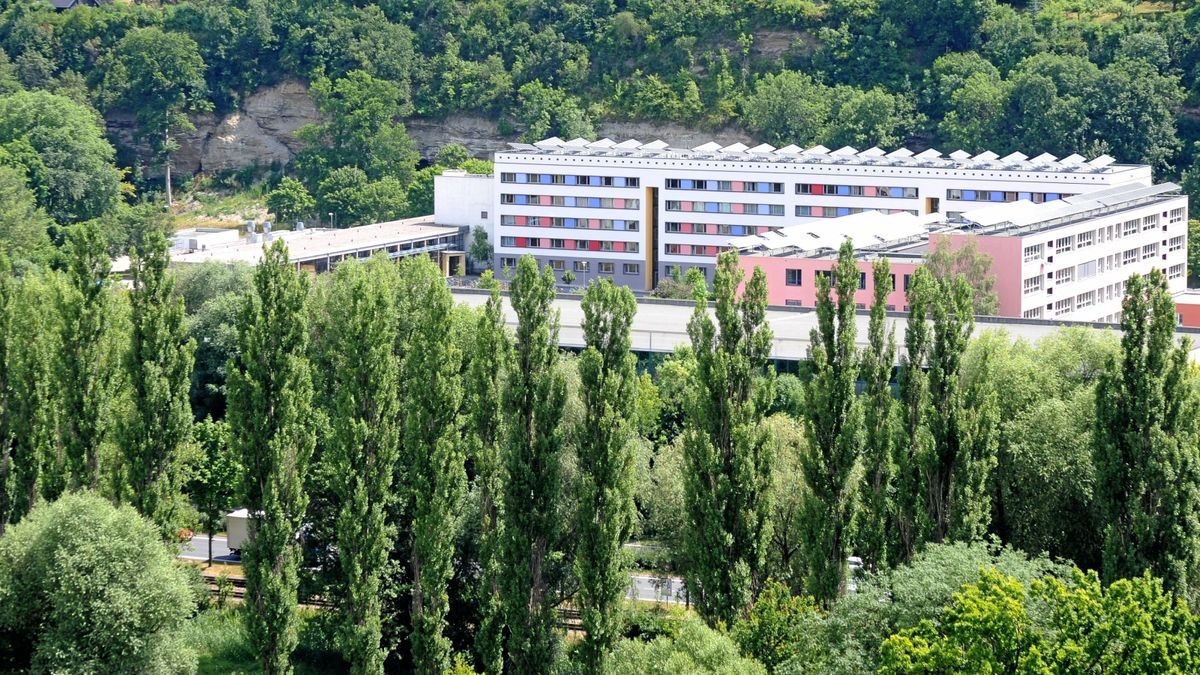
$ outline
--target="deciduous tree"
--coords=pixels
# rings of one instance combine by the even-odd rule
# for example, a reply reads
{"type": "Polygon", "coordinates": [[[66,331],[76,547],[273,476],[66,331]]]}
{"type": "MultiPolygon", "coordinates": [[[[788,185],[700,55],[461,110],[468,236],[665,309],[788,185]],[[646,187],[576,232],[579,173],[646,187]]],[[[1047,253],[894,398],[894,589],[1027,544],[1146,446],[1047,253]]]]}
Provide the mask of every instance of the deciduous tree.
{"type": "Polygon", "coordinates": [[[315,442],[312,417],[313,388],[307,356],[306,278],[290,264],[285,243],[279,239],[267,247],[254,276],[254,292],[245,299],[238,321],[238,352],[228,368],[229,420],[232,439],[245,468],[245,504],[257,524],[242,555],[247,584],[247,626],[254,648],[266,673],[276,674],[291,673],[290,657],[297,644],[297,569],[300,557],[297,539],[308,500],[304,480],[315,442]]]}
{"type": "Polygon", "coordinates": [[[827,607],[842,593],[845,582],[846,560],[850,545],[850,525],[858,505],[861,469],[860,454],[864,438],[862,410],[856,395],[859,366],[856,338],[855,294],[859,284],[859,273],[852,242],[848,240],[842,244],[836,265],[830,274],[816,276],[818,326],[812,330],[809,354],[814,374],[806,389],[805,420],[809,443],[808,453],[802,458],[803,476],[809,491],[803,510],[802,521],[807,590],[827,607]]]}
{"type": "Polygon", "coordinates": [[[566,396],[565,379],[558,367],[558,314],[552,305],[556,280],[549,267],[540,273],[532,256],[523,256],[509,288],[512,306],[518,318],[514,355],[504,391],[504,410],[508,412],[503,452],[507,478],[504,493],[504,597],[509,635],[508,654],[510,667],[517,672],[536,672],[547,669],[555,654],[554,613],[555,600],[547,578],[547,566],[558,551],[560,524],[558,520],[563,442],[560,426],[566,396]]]}
{"type": "Polygon", "coordinates": [[[737,290],[743,279],[735,251],[720,254],[713,284],[716,307],[714,324],[705,296],[697,292],[695,310],[688,327],[696,364],[683,435],[685,504],[688,526],[685,544],[688,562],[687,581],[690,595],[704,619],[713,624],[723,621],[728,625],[751,604],[760,583],[770,534],[770,493],[772,464],[762,419],[773,398],[773,369],[766,368],[772,345],[772,331],[765,321],[766,297],[765,274],[757,268],[739,298],[737,290]]]}
{"type": "Polygon", "coordinates": [[[602,279],[589,284],[582,299],[585,348],[579,359],[579,366],[584,414],[577,441],[580,498],[576,528],[579,534],[575,561],[579,587],[579,605],[586,635],[582,645],[584,664],[593,672],[602,672],[606,658],[621,631],[621,601],[629,582],[627,561],[621,548],[632,531],[634,520],[632,423],[637,384],[634,354],[630,352],[630,331],[637,305],[632,292],[602,279]]]}
{"type": "Polygon", "coordinates": [[[864,425],[862,509],[858,532],[858,552],[868,566],[875,570],[886,569],[896,548],[896,539],[892,525],[895,468],[893,452],[896,438],[896,403],[892,393],[891,378],[896,355],[894,329],[888,330],[886,324],[887,298],[894,285],[887,258],[881,258],[874,262],[872,270],[873,297],[868,333],[868,346],[861,355],[861,368],[865,389],[862,405],[864,425]]]}

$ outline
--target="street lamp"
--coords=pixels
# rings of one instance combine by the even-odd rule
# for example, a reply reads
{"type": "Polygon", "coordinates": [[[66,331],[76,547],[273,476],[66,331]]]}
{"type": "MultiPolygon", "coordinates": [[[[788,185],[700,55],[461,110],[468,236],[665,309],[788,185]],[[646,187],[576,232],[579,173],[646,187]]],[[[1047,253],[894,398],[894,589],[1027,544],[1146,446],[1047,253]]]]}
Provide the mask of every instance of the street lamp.
{"type": "Polygon", "coordinates": [[[331,228],[336,229],[336,227],[334,219],[334,212],[329,212],[328,215],[330,220],[331,226],[331,228]]]}

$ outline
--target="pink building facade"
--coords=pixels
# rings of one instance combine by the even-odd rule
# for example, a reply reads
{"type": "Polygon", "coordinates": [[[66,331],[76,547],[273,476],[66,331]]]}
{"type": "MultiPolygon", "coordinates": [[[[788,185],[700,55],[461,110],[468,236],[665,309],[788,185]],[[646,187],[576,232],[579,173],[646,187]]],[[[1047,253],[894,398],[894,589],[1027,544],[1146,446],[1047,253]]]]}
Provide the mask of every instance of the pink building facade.
{"type": "MultiPolygon", "coordinates": [[[[792,258],[761,256],[741,256],[738,261],[748,280],[755,268],[761,268],[766,275],[768,292],[768,304],[778,306],[805,307],[811,308],[816,306],[817,275],[829,273],[836,261],[830,258],[792,258]]],[[[886,302],[891,310],[904,311],[908,309],[905,292],[912,273],[921,263],[920,259],[909,261],[890,261],[890,279],[886,281],[893,287],[886,302]]],[[[859,289],[855,296],[855,303],[864,309],[873,302],[874,284],[871,260],[859,259],[857,263],[860,271],[859,289]]]]}

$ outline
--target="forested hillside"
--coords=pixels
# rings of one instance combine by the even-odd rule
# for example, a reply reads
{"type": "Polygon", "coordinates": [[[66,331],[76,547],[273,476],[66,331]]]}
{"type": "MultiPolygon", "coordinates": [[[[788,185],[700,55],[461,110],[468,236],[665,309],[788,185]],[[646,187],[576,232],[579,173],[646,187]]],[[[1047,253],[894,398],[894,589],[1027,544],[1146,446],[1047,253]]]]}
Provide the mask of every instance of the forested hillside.
{"type": "MultiPolygon", "coordinates": [[[[285,80],[308,83],[322,121],[298,130],[301,148],[287,169],[305,187],[298,204],[345,213],[342,223],[415,212],[427,205],[430,176],[417,173],[418,156],[401,122],[464,113],[498,121],[500,135],[515,138],[591,136],[601,120],[668,121],[700,129],[741,129],[747,137],[776,144],[933,147],[997,152],[1111,154],[1123,161],[1152,163],[1165,179],[1187,179],[1190,188],[1200,186],[1200,175],[1190,175],[1200,129],[1191,107],[1197,98],[1200,10],[1190,2],[933,0],[573,0],[387,0],[376,4],[311,0],[188,0],[172,4],[126,2],[56,11],[44,0],[7,1],[0,16],[0,93],[0,143],[8,165],[23,171],[38,206],[60,224],[107,214],[122,194],[112,163],[127,169],[124,202],[164,191],[158,179],[190,116],[233,112],[253,92],[285,80]],[[109,134],[117,153],[104,148],[89,117],[134,118],[135,139],[109,134]],[[52,137],[64,135],[75,145],[62,146],[52,137]]],[[[271,188],[282,177],[281,167],[261,166],[271,188]]]]}

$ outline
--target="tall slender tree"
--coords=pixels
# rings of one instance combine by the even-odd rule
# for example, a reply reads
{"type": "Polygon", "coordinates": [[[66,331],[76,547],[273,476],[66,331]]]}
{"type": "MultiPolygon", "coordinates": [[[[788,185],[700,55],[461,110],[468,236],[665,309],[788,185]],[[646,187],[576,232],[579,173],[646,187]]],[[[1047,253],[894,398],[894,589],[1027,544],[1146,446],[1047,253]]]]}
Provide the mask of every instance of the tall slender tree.
{"type": "Polygon", "coordinates": [[[469,458],[474,468],[474,490],[480,514],[480,535],[479,562],[482,572],[482,586],[479,590],[480,623],[476,631],[475,648],[478,660],[485,673],[496,674],[503,672],[503,608],[501,604],[501,549],[503,533],[503,468],[501,452],[505,419],[502,409],[503,386],[511,355],[511,346],[503,315],[503,306],[498,285],[490,270],[484,272],[481,283],[491,294],[476,321],[476,328],[469,357],[468,374],[464,384],[468,419],[465,436],[469,458]]]}
{"type": "Polygon", "coordinates": [[[343,653],[355,674],[382,674],[386,653],[382,645],[381,580],[396,532],[386,519],[399,448],[398,409],[398,364],[394,352],[397,331],[393,264],[379,257],[365,264],[343,264],[335,271],[326,305],[324,335],[333,393],[328,454],[330,485],[339,502],[335,531],[338,558],[347,589],[342,610],[343,653]]]}
{"type": "Polygon", "coordinates": [[[517,318],[514,357],[504,391],[504,408],[509,417],[505,429],[504,456],[506,475],[504,498],[504,595],[509,636],[508,653],[510,671],[528,673],[545,671],[553,661],[557,639],[554,626],[554,601],[546,570],[559,545],[558,509],[561,489],[562,433],[560,427],[566,396],[565,378],[556,367],[558,359],[558,311],[552,307],[556,279],[549,267],[539,273],[534,258],[526,256],[520,259],[510,287],[510,299],[517,318]]]}
{"type": "Polygon", "coordinates": [[[1123,306],[1120,360],[1110,359],[1096,388],[1096,425],[1093,437],[1097,482],[1096,498],[1105,527],[1102,570],[1107,581],[1140,575],[1148,569],[1176,594],[1195,600],[1200,583],[1200,462],[1197,449],[1200,406],[1188,361],[1189,343],[1174,341],[1175,311],[1163,273],[1155,269],[1147,276],[1132,275],[1128,281],[1123,306]]]}
{"type": "Polygon", "coordinates": [[[0,536],[2,536],[13,514],[13,505],[20,488],[13,479],[16,441],[12,428],[13,424],[12,377],[10,365],[12,361],[10,355],[14,347],[12,343],[14,299],[17,283],[12,275],[7,257],[0,254],[0,536]]]}
{"type": "Polygon", "coordinates": [[[184,321],[183,299],[174,295],[174,278],[167,269],[169,261],[168,243],[164,234],[156,228],[148,231],[141,242],[131,253],[132,291],[130,295],[132,327],[130,348],[126,354],[126,368],[131,386],[132,412],[121,434],[130,502],[145,516],[164,530],[169,529],[178,500],[179,476],[175,464],[184,445],[189,441],[192,419],[189,396],[195,343],[188,336],[184,321]]]}
{"type": "Polygon", "coordinates": [[[631,351],[630,331],[637,304],[632,292],[603,279],[589,284],[582,299],[584,340],[587,346],[578,361],[584,412],[577,443],[580,495],[576,527],[579,538],[575,561],[582,621],[586,634],[581,646],[584,664],[590,672],[603,672],[605,658],[622,631],[621,600],[629,583],[628,564],[622,548],[634,525],[633,478],[634,462],[631,425],[637,388],[636,360],[631,351]]]}
{"type": "Polygon", "coordinates": [[[809,355],[814,375],[806,386],[805,424],[810,446],[802,458],[803,478],[809,488],[802,514],[804,555],[807,560],[806,583],[810,594],[827,606],[840,596],[845,584],[850,525],[857,507],[863,427],[862,412],[857,400],[856,387],[859,371],[856,337],[855,294],[859,284],[859,272],[852,242],[848,240],[841,245],[837,262],[831,275],[818,275],[816,281],[818,326],[812,330],[809,355]]]}
{"type": "Polygon", "coordinates": [[[408,317],[407,343],[401,364],[401,378],[410,385],[403,389],[402,488],[410,517],[411,636],[413,663],[418,672],[437,675],[449,667],[450,643],[444,632],[449,601],[447,588],[453,569],[455,528],[451,526],[465,486],[464,446],[460,417],[463,393],[459,375],[463,356],[458,346],[446,337],[451,333],[453,298],[436,264],[426,257],[414,257],[401,262],[401,288],[412,303],[413,314],[408,317]]]}
{"type": "Polygon", "coordinates": [[[695,380],[687,411],[683,442],[684,466],[684,499],[688,525],[687,548],[687,585],[700,613],[711,625],[723,621],[728,626],[751,604],[762,579],[770,533],[771,456],[763,423],[764,412],[773,398],[774,372],[767,364],[772,344],[772,331],[765,321],[766,295],[765,273],[756,268],[739,299],[737,290],[743,279],[735,250],[719,255],[712,291],[716,302],[714,323],[704,294],[697,289],[695,309],[688,330],[696,360],[695,380]]]}
{"type": "Polygon", "coordinates": [[[16,523],[26,516],[44,493],[54,497],[65,488],[61,459],[57,452],[57,408],[54,404],[52,365],[60,333],[57,326],[58,317],[53,300],[58,289],[59,275],[52,273],[26,274],[20,279],[11,301],[13,317],[21,329],[10,334],[8,345],[8,385],[11,391],[9,398],[13,465],[11,487],[13,491],[10,522],[16,523]]]}
{"type": "Polygon", "coordinates": [[[865,384],[863,411],[865,433],[862,508],[858,530],[859,552],[869,568],[875,570],[885,569],[890,563],[896,540],[892,526],[894,465],[893,446],[896,439],[896,402],[892,394],[891,381],[896,352],[894,330],[886,327],[887,296],[895,289],[888,259],[881,257],[872,266],[873,299],[868,330],[868,347],[863,351],[861,363],[862,378],[865,384]]]}
{"type": "Polygon", "coordinates": [[[62,320],[60,325],[62,342],[56,363],[60,418],[60,442],[63,447],[69,486],[97,488],[99,481],[99,448],[109,430],[115,377],[120,355],[112,353],[107,342],[113,328],[113,306],[109,278],[111,263],[102,234],[93,222],[73,226],[68,233],[66,246],[68,287],[64,290],[59,309],[62,320]]]}
{"type": "Polygon", "coordinates": [[[929,403],[928,376],[925,370],[928,357],[931,334],[928,318],[929,304],[935,282],[929,272],[922,267],[915,270],[906,289],[909,317],[906,324],[905,350],[901,357],[898,378],[901,409],[900,427],[894,449],[895,483],[895,501],[893,505],[893,516],[898,539],[897,561],[910,560],[920,544],[925,541],[929,528],[925,503],[922,465],[929,453],[931,438],[926,424],[929,403]]]}
{"type": "Polygon", "coordinates": [[[930,349],[928,381],[931,407],[928,421],[931,438],[931,451],[924,462],[925,491],[932,541],[940,542],[949,539],[970,540],[983,534],[990,518],[990,500],[985,488],[988,476],[996,461],[994,428],[996,415],[994,393],[983,389],[983,382],[964,389],[961,379],[961,359],[974,328],[972,289],[962,275],[951,279],[940,279],[935,282],[936,293],[933,304],[933,334],[930,349]]]}
{"type": "Polygon", "coordinates": [[[228,416],[232,439],[245,468],[245,504],[257,522],[243,555],[246,579],[248,611],[244,613],[252,642],[265,671],[273,675],[293,672],[290,657],[297,644],[297,601],[299,550],[297,538],[308,501],[304,480],[315,442],[312,418],[313,388],[309,362],[305,355],[308,336],[306,311],[307,279],[290,264],[285,243],[279,239],[264,249],[263,259],[254,273],[254,292],[246,298],[238,320],[238,353],[228,367],[228,416]]]}

